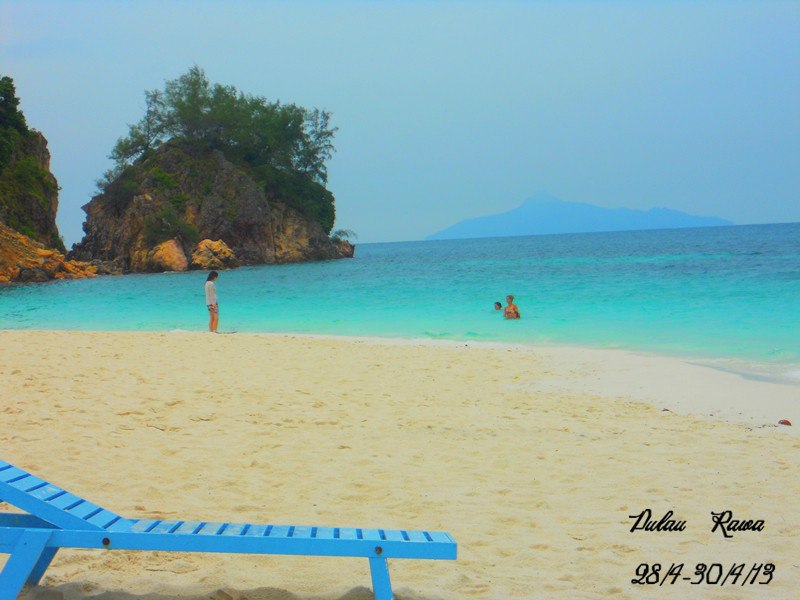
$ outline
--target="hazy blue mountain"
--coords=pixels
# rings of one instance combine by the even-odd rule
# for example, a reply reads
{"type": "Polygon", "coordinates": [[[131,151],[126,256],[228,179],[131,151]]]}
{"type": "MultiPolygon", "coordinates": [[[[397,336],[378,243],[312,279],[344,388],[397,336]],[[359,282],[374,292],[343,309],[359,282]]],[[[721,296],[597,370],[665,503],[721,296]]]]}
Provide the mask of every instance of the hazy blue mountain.
{"type": "Polygon", "coordinates": [[[427,240],[510,236],[568,233],[659,229],[732,225],[730,221],[715,217],[694,216],[677,210],[658,208],[639,210],[623,208],[611,209],[580,202],[567,202],[542,193],[534,196],[516,208],[504,213],[464,220],[449,227],[426,237],[427,240]]]}

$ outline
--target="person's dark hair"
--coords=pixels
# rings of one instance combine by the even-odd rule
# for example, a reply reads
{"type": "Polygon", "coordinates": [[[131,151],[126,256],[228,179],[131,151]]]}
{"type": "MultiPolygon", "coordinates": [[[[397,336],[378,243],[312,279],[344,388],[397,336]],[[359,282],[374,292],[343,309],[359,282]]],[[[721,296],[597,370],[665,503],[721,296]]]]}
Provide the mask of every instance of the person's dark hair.
{"type": "Polygon", "coordinates": [[[502,307],[502,303],[498,301],[497,300],[494,304],[495,308],[497,308],[502,307]]]}
{"type": "Polygon", "coordinates": [[[211,281],[215,280],[218,276],[218,272],[216,271],[211,271],[208,276],[207,279],[207,281],[211,281]]]}

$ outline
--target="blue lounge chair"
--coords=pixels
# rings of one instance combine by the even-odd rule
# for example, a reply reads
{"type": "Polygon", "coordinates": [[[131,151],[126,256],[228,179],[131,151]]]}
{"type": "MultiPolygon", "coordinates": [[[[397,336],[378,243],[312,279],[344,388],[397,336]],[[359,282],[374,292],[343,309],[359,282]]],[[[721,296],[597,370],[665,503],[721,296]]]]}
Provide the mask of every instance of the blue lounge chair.
{"type": "Polygon", "coordinates": [[[0,600],[14,600],[25,584],[37,585],[59,548],[85,548],[139,550],[361,557],[369,558],[375,600],[391,600],[393,596],[387,562],[389,558],[433,559],[456,559],[457,544],[448,533],[440,532],[320,527],[126,519],[0,460],[0,500],[28,512],[24,514],[0,512],[0,552],[10,555],[0,575],[0,600]]]}

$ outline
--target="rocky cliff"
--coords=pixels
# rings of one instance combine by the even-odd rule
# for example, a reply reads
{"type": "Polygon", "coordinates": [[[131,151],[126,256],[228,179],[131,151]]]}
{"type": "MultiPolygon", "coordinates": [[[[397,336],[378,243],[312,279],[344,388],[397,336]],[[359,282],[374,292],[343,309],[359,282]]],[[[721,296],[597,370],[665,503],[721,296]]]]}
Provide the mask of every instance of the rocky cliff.
{"type": "Polygon", "coordinates": [[[183,142],[170,142],[127,168],[82,208],[88,216],[84,224],[85,238],[73,248],[70,257],[87,261],[103,261],[124,272],[150,272],[196,268],[224,268],[241,264],[266,264],[353,257],[353,245],[331,240],[319,224],[279,198],[267,198],[263,187],[250,176],[245,167],[232,163],[220,152],[183,142]]]}
{"type": "Polygon", "coordinates": [[[47,247],[43,244],[0,223],[0,283],[19,282],[23,283],[36,282],[43,282],[55,279],[66,279],[92,277],[97,274],[97,268],[87,263],[71,260],[66,260],[61,252],[47,247]]]}
{"type": "Polygon", "coordinates": [[[58,205],[58,186],[55,178],[50,171],[50,154],[47,147],[47,141],[42,134],[36,131],[29,131],[22,135],[16,136],[6,165],[0,173],[0,220],[10,227],[38,241],[61,251],[65,250],[55,222],[58,205]]]}
{"type": "Polygon", "coordinates": [[[37,131],[29,129],[22,113],[18,108],[19,103],[11,77],[1,77],[0,82],[0,283],[39,281],[67,278],[93,276],[97,270],[88,265],[66,260],[63,254],[64,247],[55,222],[58,206],[58,184],[50,169],[50,156],[44,136],[37,131]]]}

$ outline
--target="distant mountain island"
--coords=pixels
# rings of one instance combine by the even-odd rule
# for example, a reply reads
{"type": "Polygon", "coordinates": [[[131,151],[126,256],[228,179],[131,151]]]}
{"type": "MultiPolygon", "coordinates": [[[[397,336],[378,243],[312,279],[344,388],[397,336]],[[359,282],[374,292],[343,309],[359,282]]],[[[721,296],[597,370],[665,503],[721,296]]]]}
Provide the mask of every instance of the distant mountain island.
{"type": "Polygon", "coordinates": [[[694,216],[677,210],[662,208],[639,210],[623,208],[609,209],[585,203],[564,201],[543,192],[532,197],[516,208],[504,213],[464,220],[426,237],[425,240],[432,240],[572,233],[702,227],[732,225],[730,221],[715,217],[694,216]]]}

